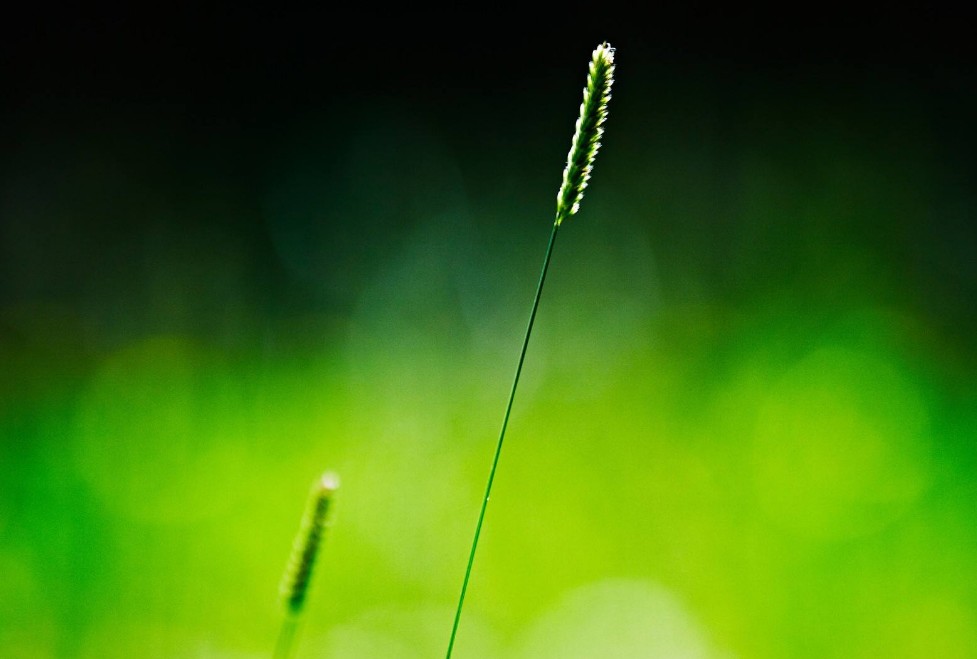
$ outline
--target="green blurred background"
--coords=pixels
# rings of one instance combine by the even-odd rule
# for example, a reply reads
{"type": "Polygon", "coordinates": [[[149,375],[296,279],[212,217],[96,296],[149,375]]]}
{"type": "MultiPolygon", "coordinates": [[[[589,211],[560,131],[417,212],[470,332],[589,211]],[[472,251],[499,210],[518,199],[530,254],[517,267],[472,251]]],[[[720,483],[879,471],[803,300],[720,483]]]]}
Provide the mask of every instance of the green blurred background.
{"type": "Polygon", "coordinates": [[[13,18],[3,28],[4,91],[0,107],[0,654],[5,657],[267,658],[282,619],[277,590],[310,484],[325,468],[343,480],[302,632],[298,657],[407,659],[443,656],[477,514],[549,229],[590,53],[605,38],[618,48],[618,76],[605,143],[581,209],[561,230],[509,429],[454,655],[457,659],[977,657],[977,403],[976,74],[963,18],[823,9],[802,19],[699,8],[625,16],[579,3],[535,25],[513,9],[376,17],[368,7],[295,11],[88,8],[13,18]]]}

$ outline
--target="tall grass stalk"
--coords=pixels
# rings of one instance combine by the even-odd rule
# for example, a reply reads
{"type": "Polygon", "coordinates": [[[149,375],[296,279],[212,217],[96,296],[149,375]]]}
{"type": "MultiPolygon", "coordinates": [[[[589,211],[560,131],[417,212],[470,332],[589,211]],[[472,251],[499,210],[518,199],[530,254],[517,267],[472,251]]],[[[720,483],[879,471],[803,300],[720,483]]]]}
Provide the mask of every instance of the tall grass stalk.
{"type": "Polygon", "coordinates": [[[542,266],[530,314],[491,467],[477,523],[452,627],[446,658],[451,659],[465,598],[469,584],[476,551],[500,457],[505,434],[553,250],[558,231],[564,220],[577,212],[590,178],[594,161],[607,118],[615,67],[615,50],[606,41],[594,49],[580,111],[557,198],[556,214],[542,266]]]}
{"type": "Polygon", "coordinates": [[[327,472],[313,484],[299,531],[294,542],[293,547],[281,585],[282,604],[285,611],[274,654],[274,659],[289,659],[292,655],[299,622],[303,612],[310,586],[314,566],[321,547],[333,498],[339,484],[338,479],[334,474],[327,472]]]}

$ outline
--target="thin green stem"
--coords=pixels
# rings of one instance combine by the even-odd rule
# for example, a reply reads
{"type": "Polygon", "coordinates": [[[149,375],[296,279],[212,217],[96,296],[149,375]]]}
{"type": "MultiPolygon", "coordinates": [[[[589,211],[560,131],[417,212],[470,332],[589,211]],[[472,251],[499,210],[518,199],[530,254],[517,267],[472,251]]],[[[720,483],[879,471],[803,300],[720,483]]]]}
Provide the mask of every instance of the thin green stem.
{"type": "Polygon", "coordinates": [[[277,641],[273,659],[290,659],[292,655],[293,643],[298,622],[297,617],[293,615],[286,615],[283,620],[277,641]]]}
{"type": "Polygon", "coordinates": [[[554,222],[542,267],[514,378],[504,416],[479,515],[458,603],[456,610],[447,652],[446,659],[451,659],[466,593],[469,583],[477,547],[501,453],[506,430],[533,326],[559,226],[559,222],[554,222]]]}

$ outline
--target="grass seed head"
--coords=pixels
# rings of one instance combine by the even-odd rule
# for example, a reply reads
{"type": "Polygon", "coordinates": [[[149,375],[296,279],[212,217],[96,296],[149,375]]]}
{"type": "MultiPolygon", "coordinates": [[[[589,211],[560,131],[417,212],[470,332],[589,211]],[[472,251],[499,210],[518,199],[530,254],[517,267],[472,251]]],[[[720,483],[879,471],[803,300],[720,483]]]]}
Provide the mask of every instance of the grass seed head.
{"type": "Polygon", "coordinates": [[[615,50],[605,41],[594,50],[578,119],[560,189],[557,197],[556,226],[560,225],[564,219],[576,213],[591,175],[594,160],[600,145],[608,112],[615,67],[615,50]]]}
{"type": "Polygon", "coordinates": [[[299,533],[296,537],[286,571],[281,586],[283,602],[288,614],[295,615],[301,613],[309,588],[312,572],[323,538],[333,497],[340,482],[335,474],[327,472],[313,484],[299,533]]]}

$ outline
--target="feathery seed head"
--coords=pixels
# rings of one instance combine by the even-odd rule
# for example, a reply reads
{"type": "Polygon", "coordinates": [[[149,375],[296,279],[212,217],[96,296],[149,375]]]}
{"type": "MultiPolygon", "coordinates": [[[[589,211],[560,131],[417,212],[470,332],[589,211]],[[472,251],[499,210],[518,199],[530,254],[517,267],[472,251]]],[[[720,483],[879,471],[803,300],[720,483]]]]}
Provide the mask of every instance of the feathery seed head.
{"type": "Polygon", "coordinates": [[[605,41],[594,50],[589,69],[587,84],[583,91],[583,99],[562,182],[557,198],[557,207],[555,223],[559,226],[563,220],[577,212],[592,171],[593,163],[599,147],[608,113],[607,107],[610,99],[615,67],[615,50],[605,41]]]}
{"type": "Polygon", "coordinates": [[[338,477],[333,473],[327,472],[313,484],[300,529],[294,542],[292,551],[281,586],[284,607],[291,616],[301,613],[308,591],[312,572],[323,537],[333,496],[339,485],[338,477]]]}

